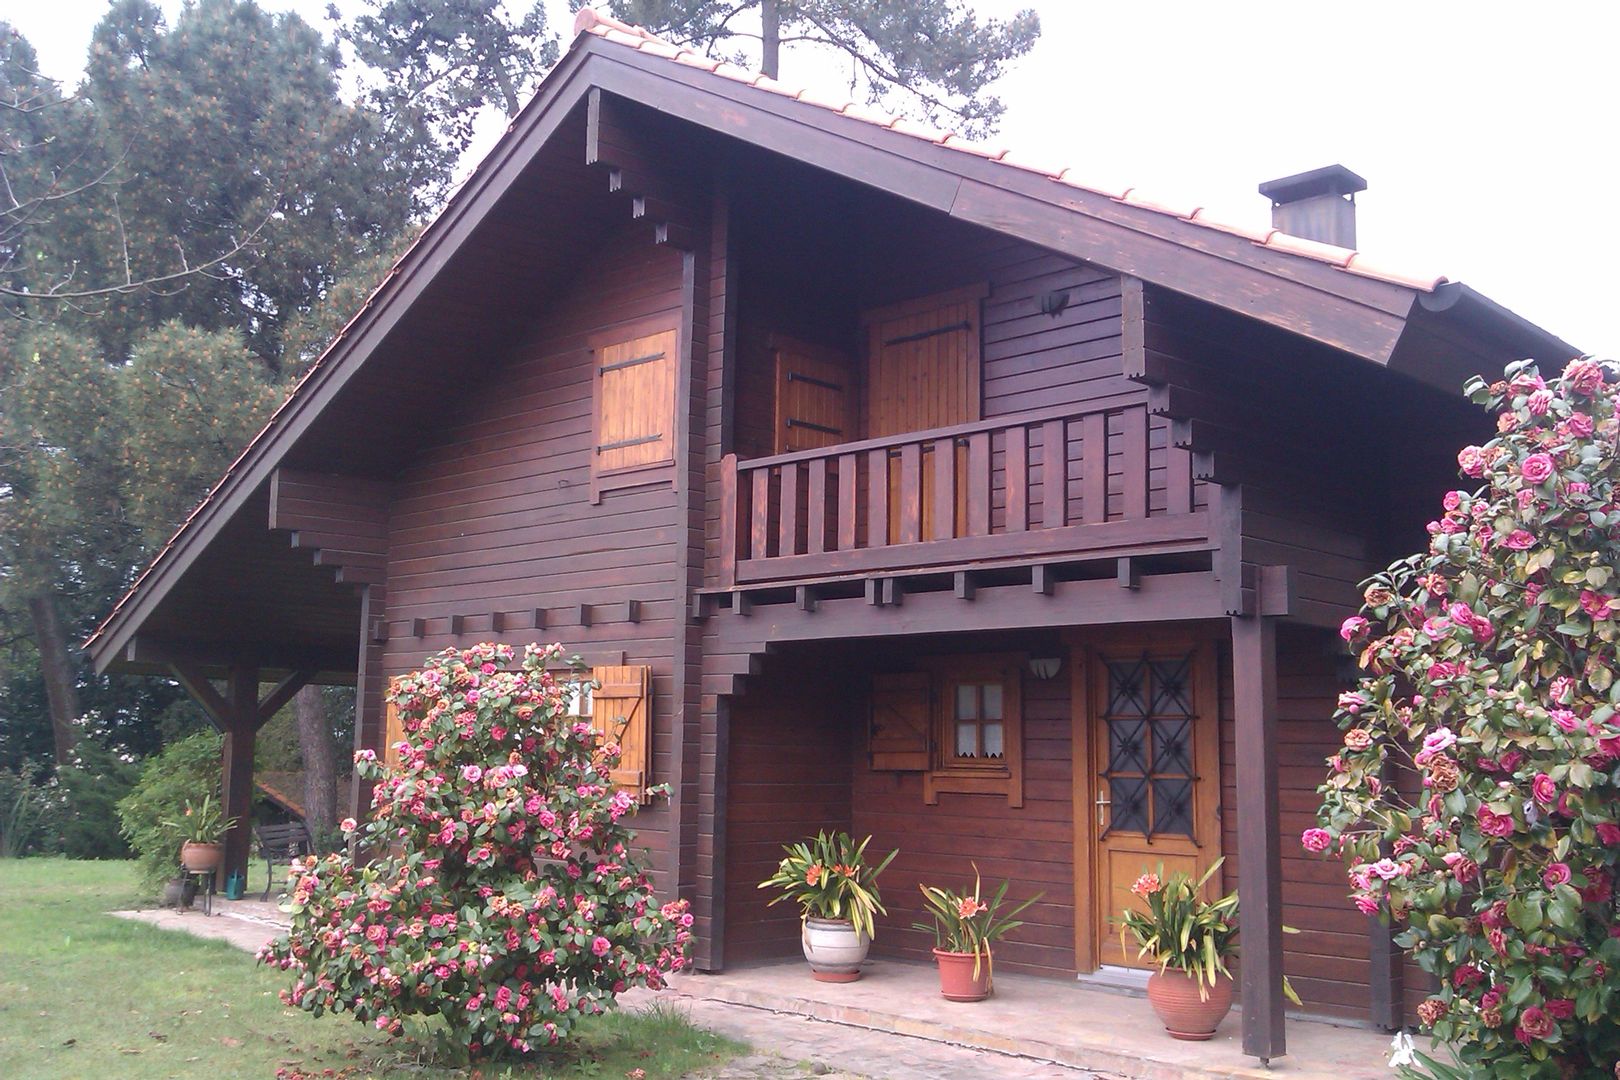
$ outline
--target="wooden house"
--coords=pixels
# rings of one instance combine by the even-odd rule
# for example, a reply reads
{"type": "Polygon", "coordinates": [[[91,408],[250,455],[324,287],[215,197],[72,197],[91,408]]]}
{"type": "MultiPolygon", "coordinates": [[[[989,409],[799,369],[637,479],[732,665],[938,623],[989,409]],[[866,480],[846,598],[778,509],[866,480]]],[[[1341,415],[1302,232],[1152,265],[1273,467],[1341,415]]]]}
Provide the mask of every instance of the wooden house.
{"type": "Polygon", "coordinates": [[[384,746],[386,682],[447,645],[559,639],[585,656],[606,684],[596,704],[638,739],[621,781],[674,789],[638,814],[664,890],[692,899],[698,919],[697,966],[710,970],[798,950],[796,916],[755,891],[785,842],[830,825],[896,848],[877,952],[923,959],[916,882],[960,883],[972,868],[1042,899],[998,956],[1006,969],[1069,977],[1131,962],[1110,923],[1141,871],[1223,865],[1222,880],[1242,893],[1244,1048],[1265,1059],[1284,1052],[1282,973],[1312,1010],[1395,1026],[1414,988],[1385,932],[1349,907],[1340,869],[1298,850],[1337,731],[1329,718],[1351,672],[1334,628],[1359,605],[1358,581],[1425,541],[1424,523],[1455,476],[1455,449],[1490,429],[1459,392],[1465,378],[1530,354],[1560,365],[1576,350],[1459,283],[1391,270],[1353,250],[1354,175],[1336,166],[1268,187],[1281,228],[1255,232],[1127,192],[1088,187],[1072,173],[781,85],[584,11],[573,46],[494,149],[88,642],[98,668],[178,677],[226,733],[227,803],[244,805],[256,726],[306,681],[356,683],[359,745],[384,746]]]}

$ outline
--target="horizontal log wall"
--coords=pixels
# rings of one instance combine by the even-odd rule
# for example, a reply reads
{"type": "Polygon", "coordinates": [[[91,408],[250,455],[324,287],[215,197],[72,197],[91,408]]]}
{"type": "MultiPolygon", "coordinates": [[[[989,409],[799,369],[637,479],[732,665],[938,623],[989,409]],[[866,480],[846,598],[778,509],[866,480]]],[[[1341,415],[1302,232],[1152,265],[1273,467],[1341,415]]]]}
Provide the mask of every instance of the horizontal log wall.
{"type": "MultiPolygon", "coordinates": [[[[676,596],[674,469],[660,483],[605,494],[599,506],[588,503],[593,365],[586,338],[617,324],[681,308],[683,301],[680,253],[654,246],[643,229],[628,227],[606,241],[568,289],[539,309],[531,330],[498,371],[446,405],[437,423],[420,431],[420,450],[398,478],[389,529],[387,674],[405,672],[445,646],[500,639],[513,644],[559,640],[574,651],[616,656],[653,668],[654,783],[669,778],[672,762],[672,636],[680,605],[676,596]],[[546,626],[534,628],[533,611],[543,609],[546,626]]],[[[654,853],[660,890],[668,888],[669,811],[658,806],[641,812],[635,827],[654,853]]]]}

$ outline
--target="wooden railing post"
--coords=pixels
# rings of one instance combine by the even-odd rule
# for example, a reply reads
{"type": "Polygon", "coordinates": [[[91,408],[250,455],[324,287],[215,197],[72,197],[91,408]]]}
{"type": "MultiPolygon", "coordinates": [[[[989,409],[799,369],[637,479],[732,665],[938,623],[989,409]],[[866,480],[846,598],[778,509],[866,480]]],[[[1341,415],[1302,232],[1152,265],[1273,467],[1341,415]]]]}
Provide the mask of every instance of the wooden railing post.
{"type": "Polygon", "coordinates": [[[739,550],[740,529],[739,524],[741,516],[747,512],[739,499],[738,472],[738,457],[734,452],[723,456],[720,469],[721,501],[719,567],[719,581],[723,587],[733,587],[736,583],[736,567],[741,554],[739,550]]]}

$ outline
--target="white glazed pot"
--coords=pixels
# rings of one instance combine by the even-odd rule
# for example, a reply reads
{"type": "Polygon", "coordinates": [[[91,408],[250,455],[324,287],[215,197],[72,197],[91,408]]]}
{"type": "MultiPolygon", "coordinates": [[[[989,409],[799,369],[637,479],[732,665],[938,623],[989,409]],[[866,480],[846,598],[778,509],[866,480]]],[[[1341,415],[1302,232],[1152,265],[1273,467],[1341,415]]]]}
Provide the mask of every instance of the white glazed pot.
{"type": "Polygon", "coordinates": [[[860,978],[860,965],[866,958],[870,945],[870,939],[865,933],[857,933],[850,921],[811,917],[804,920],[802,932],[802,948],[815,980],[829,982],[851,982],[860,978]]]}

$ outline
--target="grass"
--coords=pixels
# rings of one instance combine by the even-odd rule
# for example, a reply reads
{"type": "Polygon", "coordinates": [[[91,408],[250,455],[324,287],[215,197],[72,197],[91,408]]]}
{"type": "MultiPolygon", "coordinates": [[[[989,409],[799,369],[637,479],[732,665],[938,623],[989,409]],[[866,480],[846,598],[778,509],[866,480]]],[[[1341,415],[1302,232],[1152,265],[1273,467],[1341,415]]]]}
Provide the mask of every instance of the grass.
{"type": "Polygon", "coordinates": [[[168,1078],[275,1077],[278,1071],[352,1078],[412,1077],[418,1080],[595,1077],[616,1080],[639,1068],[649,1080],[664,1080],[713,1067],[735,1056],[743,1047],[692,1025],[683,1012],[671,1006],[612,1013],[589,1023],[569,1050],[527,1063],[486,1065],[473,1070],[436,1065],[407,1040],[392,1040],[344,1015],[319,1018],[283,1006],[276,996],[287,977],[257,966],[250,955],[231,946],[108,916],[107,911],[139,906],[133,863],[29,859],[0,861],[0,1077],[16,1080],[35,1078],[168,1078]]]}

